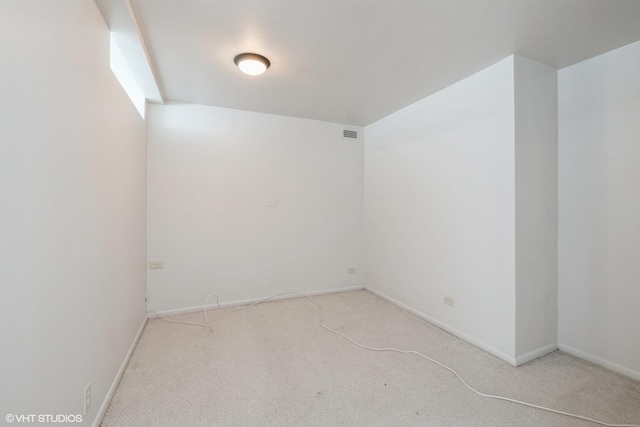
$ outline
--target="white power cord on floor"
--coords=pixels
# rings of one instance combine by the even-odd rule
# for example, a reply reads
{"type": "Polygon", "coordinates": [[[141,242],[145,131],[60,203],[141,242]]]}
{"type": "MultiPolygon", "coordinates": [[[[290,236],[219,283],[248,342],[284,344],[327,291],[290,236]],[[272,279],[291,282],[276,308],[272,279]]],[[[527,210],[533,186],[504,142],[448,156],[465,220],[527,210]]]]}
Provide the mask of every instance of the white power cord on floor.
{"type": "Polygon", "coordinates": [[[188,325],[199,326],[208,328],[211,333],[214,330],[210,326],[207,313],[208,301],[213,295],[216,299],[216,304],[220,309],[224,308],[219,304],[219,299],[217,295],[211,294],[206,298],[204,308],[205,324],[190,322],[182,321],[178,321],[167,318],[154,312],[148,312],[151,314],[166,321],[173,323],[186,324],[188,325]]]}
{"type": "MultiPolygon", "coordinates": [[[[235,311],[246,309],[280,296],[295,296],[306,297],[318,307],[319,311],[318,325],[324,329],[340,336],[357,346],[372,351],[387,351],[405,354],[414,354],[435,364],[447,370],[456,376],[461,383],[470,390],[480,396],[488,398],[506,401],[534,408],[591,422],[609,427],[640,427],[638,424],[616,424],[608,423],[587,417],[541,406],[502,396],[482,393],[466,383],[456,371],[440,362],[425,355],[419,352],[411,350],[404,350],[393,348],[377,348],[364,345],[357,342],[342,333],[330,328],[323,323],[323,307],[309,295],[302,293],[282,293],[276,295],[261,299],[252,304],[235,308],[235,311]]],[[[167,321],[174,323],[180,323],[198,326],[207,327],[212,333],[213,329],[210,326],[207,313],[208,301],[210,297],[216,296],[216,305],[220,308],[218,295],[210,294],[205,301],[204,313],[206,324],[179,321],[175,321],[153,313],[157,316],[167,321]]]]}

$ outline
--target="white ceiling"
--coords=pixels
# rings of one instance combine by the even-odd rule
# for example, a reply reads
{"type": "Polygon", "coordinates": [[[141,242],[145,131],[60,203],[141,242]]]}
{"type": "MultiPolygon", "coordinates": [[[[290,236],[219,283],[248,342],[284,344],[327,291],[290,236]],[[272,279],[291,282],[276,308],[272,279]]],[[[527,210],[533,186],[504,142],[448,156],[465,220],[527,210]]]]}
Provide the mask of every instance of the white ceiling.
{"type": "MultiPolygon", "coordinates": [[[[315,0],[130,0],[164,99],[358,125],[366,125],[433,93],[514,53],[556,68],[562,68],[640,39],[640,0],[315,0]],[[264,75],[255,78],[241,74],[232,59],[241,52],[255,52],[268,57],[273,65],[264,75]]],[[[96,0],[100,3],[120,0],[96,0]]]]}

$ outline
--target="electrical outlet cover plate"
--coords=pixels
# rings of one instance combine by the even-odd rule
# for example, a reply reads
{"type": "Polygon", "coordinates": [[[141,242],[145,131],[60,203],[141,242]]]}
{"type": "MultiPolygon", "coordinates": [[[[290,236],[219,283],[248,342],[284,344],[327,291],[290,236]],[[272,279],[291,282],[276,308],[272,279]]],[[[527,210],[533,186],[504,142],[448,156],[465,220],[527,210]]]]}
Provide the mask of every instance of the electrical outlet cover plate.
{"type": "Polygon", "coordinates": [[[452,307],[456,306],[455,305],[455,300],[450,296],[444,296],[444,304],[448,305],[452,307]]]}
{"type": "Polygon", "coordinates": [[[149,269],[160,269],[164,268],[164,261],[162,260],[157,260],[153,261],[150,261],[149,264],[149,269]]]}
{"type": "Polygon", "coordinates": [[[85,416],[88,412],[91,406],[91,399],[92,401],[91,392],[91,382],[89,382],[85,388],[84,393],[84,414],[85,416]]]}

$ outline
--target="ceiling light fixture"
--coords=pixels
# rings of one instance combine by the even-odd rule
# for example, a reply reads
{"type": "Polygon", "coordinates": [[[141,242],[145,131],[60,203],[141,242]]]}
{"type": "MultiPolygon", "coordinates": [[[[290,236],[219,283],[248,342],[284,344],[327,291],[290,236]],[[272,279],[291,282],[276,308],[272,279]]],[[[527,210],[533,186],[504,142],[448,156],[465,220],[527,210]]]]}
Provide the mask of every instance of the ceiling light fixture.
{"type": "Polygon", "coordinates": [[[261,55],[253,53],[244,53],[237,55],[234,59],[234,61],[241,71],[248,75],[255,76],[259,75],[263,73],[268,69],[270,65],[270,61],[265,57],[261,55]]]}

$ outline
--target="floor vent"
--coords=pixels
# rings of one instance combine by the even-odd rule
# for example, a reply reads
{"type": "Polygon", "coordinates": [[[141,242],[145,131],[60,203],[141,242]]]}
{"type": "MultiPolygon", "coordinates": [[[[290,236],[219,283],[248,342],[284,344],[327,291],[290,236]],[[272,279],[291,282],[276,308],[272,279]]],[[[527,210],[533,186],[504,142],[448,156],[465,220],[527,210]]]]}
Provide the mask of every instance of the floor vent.
{"type": "Polygon", "coordinates": [[[357,139],[358,137],[358,133],[357,131],[349,130],[343,130],[343,137],[346,138],[350,138],[357,139]]]}

